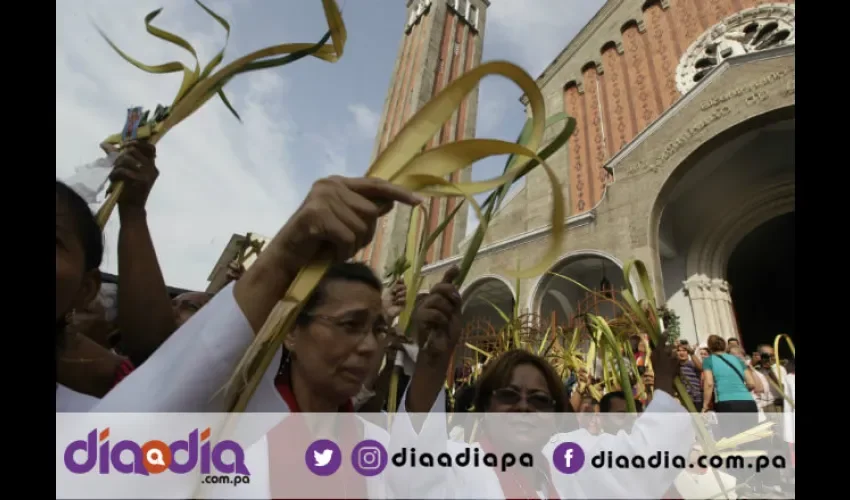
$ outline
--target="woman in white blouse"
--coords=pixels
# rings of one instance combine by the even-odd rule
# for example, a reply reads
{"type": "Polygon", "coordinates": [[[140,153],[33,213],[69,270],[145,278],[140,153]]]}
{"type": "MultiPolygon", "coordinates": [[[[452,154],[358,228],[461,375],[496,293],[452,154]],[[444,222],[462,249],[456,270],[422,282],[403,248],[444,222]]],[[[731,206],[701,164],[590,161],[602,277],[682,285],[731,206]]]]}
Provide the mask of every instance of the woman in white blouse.
{"type": "Polygon", "coordinates": [[[342,453],[350,452],[359,441],[371,439],[386,445],[390,438],[385,430],[355,414],[352,400],[362,387],[378,357],[383,354],[380,345],[389,332],[381,296],[382,283],[367,265],[357,262],[345,262],[332,265],[302,310],[290,335],[286,338],[282,361],[279,357],[274,362],[279,371],[269,371],[248,409],[252,412],[313,413],[310,419],[291,414],[246,453],[248,467],[252,472],[251,485],[214,487],[207,492],[211,498],[226,498],[232,494],[245,499],[247,486],[258,497],[268,498],[303,497],[332,498],[385,498],[383,483],[376,477],[364,477],[354,470],[350,461],[344,459],[331,479],[313,473],[305,462],[305,450],[319,437],[331,439],[338,444],[342,453]],[[344,413],[338,420],[326,414],[344,413]]]}
{"type": "MultiPolygon", "coordinates": [[[[223,290],[206,306],[176,332],[144,363],[101,400],[82,395],[57,384],[57,411],[128,412],[224,412],[227,404],[221,393],[237,365],[277,302],[283,297],[300,269],[318,258],[343,263],[371,240],[377,219],[392,209],[394,201],[416,206],[422,199],[408,191],[378,179],[332,177],[317,181],[304,201],[241,279],[223,290]]],[[[60,351],[67,316],[74,308],[92,301],[99,288],[98,270],[103,254],[102,235],[92,214],[83,199],[57,180],[56,305],[56,352],[60,351]]],[[[368,359],[374,337],[365,334],[360,341],[346,344],[351,352],[324,352],[321,366],[335,370],[300,382],[293,374],[291,385],[301,410],[323,411],[328,403],[319,393],[335,388],[334,396],[342,396],[344,386],[351,386],[351,398],[362,385],[356,379],[361,365],[348,363],[352,356],[368,359]]],[[[333,342],[330,315],[318,310],[332,301],[316,304],[312,318],[300,320],[300,326],[287,342],[290,352],[307,364],[321,347],[333,342]]],[[[279,354],[248,407],[249,412],[287,412],[291,409],[274,383],[283,357],[279,354]]],[[[198,484],[192,478],[183,482],[189,496],[198,484]]],[[[380,291],[376,291],[377,303],[381,304],[380,291]]]]}
{"type": "Polygon", "coordinates": [[[630,434],[592,436],[582,429],[566,434],[556,434],[566,421],[563,412],[571,411],[560,380],[544,359],[524,351],[510,351],[491,361],[480,379],[475,404],[476,411],[482,414],[478,442],[467,445],[448,440],[442,386],[460,331],[461,300],[453,281],[458,270],[451,269],[414,313],[417,337],[422,345],[415,372],[391,430],[391,454],[405,453],[412,460],[411,448],[420,456],[426,453],[436,457],[446,453],[453,458],[470,448],[473,455],[513,453],[517,458],[521,450],[530,451],[533,467],[452,466],[448,467],[396,467],[387,470],[390,493],[399,498],[475,498],[484,499],[551,498],[660,498],[671,485],[679,471],[671,469],[619,471],[613,476],[611,471],[584,466],[577,474],[562,475],[555,469],[552,452],[554,446],[566,441],[581,444],[589,462],[590,457],[604,451],[626,456],[649,455],[661,450],[686,456],[695,439],[689,414],[669,395],[678,364],[671,346],[660,346],[653,351],[653,364],[656,369],[656,394],[646,413],[638,418],[630,434]]]}

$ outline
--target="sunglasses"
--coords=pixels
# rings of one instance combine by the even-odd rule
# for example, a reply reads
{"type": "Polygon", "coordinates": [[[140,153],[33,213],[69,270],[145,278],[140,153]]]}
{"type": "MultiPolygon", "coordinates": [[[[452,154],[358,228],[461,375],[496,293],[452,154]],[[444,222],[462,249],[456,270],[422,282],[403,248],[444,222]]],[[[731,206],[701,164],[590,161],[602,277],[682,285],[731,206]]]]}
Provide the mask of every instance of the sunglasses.
{"type": "Polygon", "coordinates": [[[493,392],[493,399],[498,403],[507,406],[514,406],[519,404],[524,398],[528,406],[539,412],[552,412],[555,408],[555,401],[547,394],[537,392],[525,395],[511,388],[502,388],[493,392]]]}

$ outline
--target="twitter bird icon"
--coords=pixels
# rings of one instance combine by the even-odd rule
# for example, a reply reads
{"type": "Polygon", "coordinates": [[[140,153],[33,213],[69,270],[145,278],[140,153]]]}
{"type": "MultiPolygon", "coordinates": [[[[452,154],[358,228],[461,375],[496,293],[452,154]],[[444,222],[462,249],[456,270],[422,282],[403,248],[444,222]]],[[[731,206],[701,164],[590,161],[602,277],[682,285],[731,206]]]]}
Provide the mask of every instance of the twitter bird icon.
{"type": "Polygon", "coordinates": [[[313,473],[319,476],[329,476],[335,473],[341,467],[341,451],[338,445],[333,441],[322,439],[324,440],[318,440],[309,445],[305,454],[305,462],[309,470],[313,473]]]}
{"type": "Polygon", "coordinates": [[[322,452],[314,451],[313,454],[314,458],[316,467],[324,467],[328,465],[333,457],[334,454],[332,449],[326,449],[322,452]]]}

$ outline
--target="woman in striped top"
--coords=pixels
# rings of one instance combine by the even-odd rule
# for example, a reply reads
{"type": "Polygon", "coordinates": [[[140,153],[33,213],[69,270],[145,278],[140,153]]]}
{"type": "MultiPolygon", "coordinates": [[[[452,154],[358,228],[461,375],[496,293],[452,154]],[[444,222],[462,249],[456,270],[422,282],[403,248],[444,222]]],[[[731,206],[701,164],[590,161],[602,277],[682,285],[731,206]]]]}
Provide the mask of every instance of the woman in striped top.
{"type": "Polygon", "coordinates": [[[701,409],[703,405],[703,392],[701,376],[702,374],[702,361],[694,353],[692,348],[686,343],[681,342],[677,347],[677,354],[680,364],[679,373],[682,379],[688,394],[691,398],[696,408],[701,409]]]}

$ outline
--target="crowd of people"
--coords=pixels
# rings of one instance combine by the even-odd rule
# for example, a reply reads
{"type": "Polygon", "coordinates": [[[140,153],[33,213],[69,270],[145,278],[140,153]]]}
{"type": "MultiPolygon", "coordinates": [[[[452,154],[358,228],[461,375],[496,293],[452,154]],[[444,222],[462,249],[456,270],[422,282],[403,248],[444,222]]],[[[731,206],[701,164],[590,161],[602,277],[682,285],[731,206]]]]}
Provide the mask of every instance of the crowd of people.
{"type": "MultiPolygon", "coordinates": [[[[679,375],[698,410],[720,416],[714,438],[730,437],[769,419],[781,430],[771,441],[771,452],[793,458],[793,426],[784,420],[794,395],[794,364],[788,361],[777,374],[772,346],[761,346],[748,357],[736,340],[710,336],[706,345],[695,347],[684,341],[651,346],[651,371],[642,369],[644,397],[637,402],[638,415],[628,418],[623,389],[609,391],[596,401],[588,389],[596,375],[579,370],[565,382],[544,358],[524,350],[512,350],[491,358],[474,381],[462,376],[448,390],[446,381],[461,334],[461,295],[453,283],[458,272],[454,267],[415,306],[411,318],[413,336],[408,340],[396,330],[395,321],[405,305],[406,288],[401,281],[385,287],[372,268],[351,258],[373,238],[377,220],[397,203],[413,206],[424,201],[412,192],[377,179],[333,177],[317,181],[298,208],[247,270],[235,265],[229,271],[230,283],[214,296],[196,291],[169,298],[146,218],[146,201],[158,175],[155,147],[141,140],[126,145],[116,160],[110,179],[125,183],[118,205],[119,220],[117,310],[111,312],[99,298],[100,272],[104,250],[102,232],[86,200],[61,181],[56,181],[56,412],[224,412],[228,405],[221,392],[254,338],[301,268],[320,258],[334,262],[305,305],[247,410],[286,413],[378,413],[397,406],[399,414],[498,413],[576,414],[576,429],[564,429],[560,420],[545,421],[539,450],[553,443],[552,437],[581,443],[585,449],[634,451],[642,446],[690,457],[697,450],[695,434],[688,420],[664,420],[665,415],[686,413],[673,383],[679,375]],[[398,387],[391,390],[397,358],[411,358],[409,376],[400,376],[398,387]],[[723,413],[751,415],[752,419],[722,419],[723,413]],[[395,389],[395,405],[388,404],[395,389]]],[[[665,495],[682,498],[676,470],[640,471],[633,482],[617,483],[586,475],[573,479],[538,469],[492,470],[455,469],[450,477],[390,479],[378,488],[363,478],[350,478],[347,498],[402,498],[424,490],[430,498],[475,498],[476,492],[487,490],[486,498],[660,498],[665,495]]],[[[405,426],[398,423],[380,439],[415,446],[440,441],[450,448],[471,443],[485,451],[513,446],[522,432],[500,432],[487,426],[450,429],[446,418],[405,426]]],[[[270,433],[293,445],[268,451],[269,471],[303,459],[304,449],[296,445],[315,432],[296,419],[286,419],[270,433]]],[[[794,485],[777,473],[774,484],[758,484],[763,489],[789,492],[794,485]]],[[[270,472],[270,492],[285,488],[270,472]]],[[[365,426],[354,431],[359,437],[378,432],[365,426]]],[[[634,363],[646,351],[637,342],[634,363]]],[[[748,478],[732,470],[741,483],[748,478]]]]}

